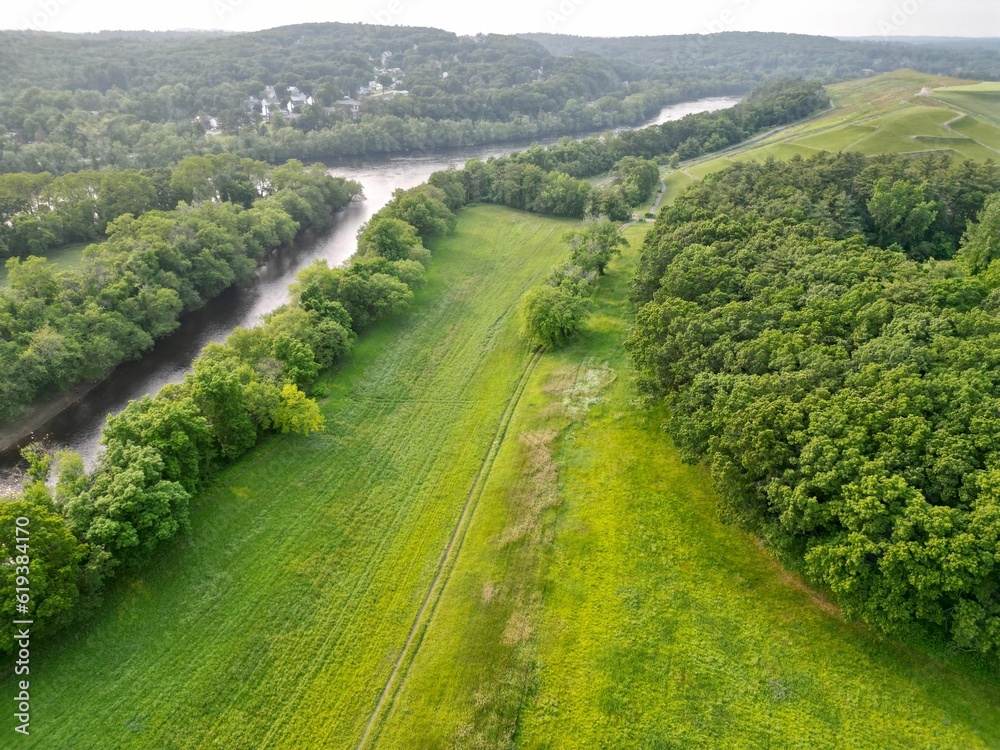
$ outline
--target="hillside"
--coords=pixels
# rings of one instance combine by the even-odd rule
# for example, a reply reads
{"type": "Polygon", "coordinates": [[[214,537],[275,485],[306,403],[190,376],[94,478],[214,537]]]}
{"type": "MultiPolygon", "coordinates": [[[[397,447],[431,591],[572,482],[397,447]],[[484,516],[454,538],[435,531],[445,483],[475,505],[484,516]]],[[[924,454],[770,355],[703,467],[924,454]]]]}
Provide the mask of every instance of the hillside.
{"type": "MultiPolygon", "coordinates": [[[[959,79],[931,75],[911,70],[900,70],[892,73],[828,86],[834,107],[829,112],[736,148],[722,156],[715,155],[696,160],[680,173],[695,179],[723,168],[732,162],[772,157],[787,158],[797,155],[805,157],[821,152],[857,151],[870,155],[889,152],[911,154],[939,154],[982,161],[1000,158],[1000,86],[991,83],[970,85],[959,79]]],[[[682,182],[685,178],[676,173],[672,180],[682,182]]]]}

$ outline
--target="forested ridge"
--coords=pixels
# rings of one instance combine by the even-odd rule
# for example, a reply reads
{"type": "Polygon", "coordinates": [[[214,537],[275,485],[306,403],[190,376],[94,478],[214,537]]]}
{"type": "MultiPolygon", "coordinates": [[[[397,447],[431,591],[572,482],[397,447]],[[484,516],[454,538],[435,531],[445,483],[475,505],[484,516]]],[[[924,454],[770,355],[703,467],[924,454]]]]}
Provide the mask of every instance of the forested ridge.
{"type": "Polygon", "coordinates": [[[134,34],[123,32],[82,35],[0,31],[0,81],[7,93],[0,101],[0,172],[47,172],[62,174],[83,169],[169,167],[188,155],[226,152],[275,163],[291,158],[308,160],[482,144],[600,130],[641,123],[666,104],[707,96],[742,94],[762,82],[791,77],[837,80],[907,66],[965,77],[1000,78],[992,52],[896,44],[877,44],[782,34],[736,33],[595,41],[539,35],[538,39],[499,35],[460,36],[435,29],[345,24],[306,24],[244,34],[134,34]],[[259,103],[270,88],[275,92],[274,115],[264,118],[259,103]],[[359,95],[362,110],[357,118],[336,101],[359,95]],[[302,96],[292,115],[284,110],[294,87],[302,96]],[[362,95],[373,82],[393,95],[362,95]]]}
{"type": "Polygon", "coordinates": [[[706,78],[671,83],[650,81],[639,66],[587,56],[553,56],[536,43],[501,35],[465,37],[433,29],[373,26],[358,24],[307,24],[245,34],[175,37],[145,34],[49,35],[32,32],[0,32],[0,81],[12,95],[0,102],[0,129],[10,135],[0,139],[0,170],[62,173],[88,167],[164,167],[190,154],[226,152],[276,162],[291,158],[348,156],[464,145],[600,129],[641,122],[665,104],[704,95],[742,91],[739,87],[706,78]],[[361,116],[355,120],[346,108],[332,105],[374,82],[398,95],[364,96],[361,116]],[[268,122],[263,121],[260,102],[271,86],[279,100],[268,122]],[[312,99],[297,106],[294,117],[284,110],[293,86],[312,99]],[[213,118],[221,130],[205,135],[213,118]]]}
{"type": "Polygon", "coordinates": [[[863,156],[849,153],[780,162],[738,164],[693,186],[661,214],[645,242],[632,293],[638,317],[627,343],[648,396],[670,404],[668,430],[687,460],[708,462],[729,516],[759,535],[785,562],[831,593],[847,614],[891,634],[941,631],[958,646],[994,655],[1000,645],[1000,277],[1000,173],[995,164],[955,163],[944,157],[863,156]]]}
{"type": "Polygon", "coordinates": [[[639,36],[631,37],[585,37],[563,34],[519,34],[522,39],[538,42],[554,55],[591,54],[640,65],[661,71],[688,71],[710,68],[722,79],[756,81],[769,76],[785,76],[793,74],[830,80],[857,78],[866,68],[878,74],[904,68],[914,68],[937,74],[995,80],[1000,77],[1000,63],[994,50],[980,40],[943,39],[934,44],[917,44],[891,38],[847,39],[813,35],[769,32],[740,32],[711,27],[721,23],[720,19],[708,20],[704,34],[639,36]]]}

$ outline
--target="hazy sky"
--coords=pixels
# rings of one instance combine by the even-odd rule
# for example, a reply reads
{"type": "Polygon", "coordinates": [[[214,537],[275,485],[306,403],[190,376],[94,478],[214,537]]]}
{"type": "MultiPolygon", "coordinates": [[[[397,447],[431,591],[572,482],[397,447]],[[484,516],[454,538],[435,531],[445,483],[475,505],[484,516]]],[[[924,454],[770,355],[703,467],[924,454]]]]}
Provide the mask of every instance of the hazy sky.
{"type": "Polygon", "coordinates": [[[75,32],[108,29],[201,29],[252,30],[305,22],[335,21],[430,26],[465,34],[480,32],[553,32],[600,36],[699,33],[735,30],[757,30],[810,33],[837,36],[1000,36],[1000,0],[354,0],[322,3],[314,0],[35,0],[4,0],[5,11],[0,19],[0,27],[75,32]]]}

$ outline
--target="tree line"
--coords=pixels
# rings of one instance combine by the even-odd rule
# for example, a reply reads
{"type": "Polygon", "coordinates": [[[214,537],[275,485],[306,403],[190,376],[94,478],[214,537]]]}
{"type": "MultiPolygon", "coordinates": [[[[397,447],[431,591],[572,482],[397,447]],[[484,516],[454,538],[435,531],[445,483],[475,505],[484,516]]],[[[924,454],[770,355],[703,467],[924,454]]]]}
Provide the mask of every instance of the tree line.
{"type": "Polygon", "coordinates": [[[619,255],[628,242],[622,235],[620,226],[608,217],[596,217],[582,229],[568,232],[562,237],[570,252],[566,261],[554,269],[545,283],[528,290],[519,302],[519,314],[521,322],[520,335],[530,346],[555,348],[566,344],[583,325],[588,294],[599,282],[612,258],[619,255]]]}
{"type": "Polygon", "coordinates": [[[108,180],[104,174],[82,173],[52,180],[30,178],[19,181],[23,191],[6,190],[17,180],[0,180],[0,201],[11,214],[8,233],[34,227],[38,253],[46,250],[45,232],[62,232],[61,239],[104,236],[106,241],[89,246],[79,267],[58,272],[43,256],[7,259],[7,285],[0,290],[0,421],[15,421],[34,401],[103,376],[112,366],[137,357],[177,326],[178,317],[235,284],[249,284],[264,253],[291,242],[301,230],[326,227],[334,211],[361,193],[359,184],[330,176],[320,164],[309,168],[295,161],[278,167],[224,155],[186,158],[161,182],[161,193],[150,176],[126,172],[108,180]],[[159,203],[173,209],[153,208],[159,203]]]}
{"type": "Polygon", "coordinates": [[[288,120],[277,115],[267,124],[250,122],[207,137],[203,124],[185,121],[153,122],[130,115],[73,109],[45,116],[46,127],[35,130],[36,137],[24,143],[0,137],[0,173],[47,171],[57,175],[84,169],[151,169],[169,167],[188,155],[229,153],[277,164],[291,158],[308,160],[379,155],[398,152],[434,150],[541,138],[572,133],[600,131],[623,125],[637,125],[656,114],[664,105],[718,92],[712,88],[681,90],[664,85],[648,86],[635,84],[621,96],[604,96],[593,102],[574,97],[557,109],[515,113],[503,120],[476,119],[465,112],[443,120],[369,107],[355,121],[342,106],[329,113],[320,103],[305,107],[301,118],[288,120]]]}
{"type": "Polygon", "coordinates": [[[845,614],[892,634],[938,633],[960,647],[994,655],[1000,645],[1000,360],[1000,243],[1000,173],[995,164],[956,163],[945,157],[862,156],[850,153],[779,162],[738,164],[693,186],[660,216],[645,241],[632,293],[638,316],[627,342],[647,397],[669,404],[668,430],[687,461],[707,461],[727,516],[757,534],[783,561],[834,597],[845,614]]]}
{"type": "Polygon", "coordinates": [[[758,85],[734,107],[717,111],[690,114],[681,119],[645,128],[575,141],[568,139],[553,147],[533,146],[513,156],[517,161],[533,164],[545,170],[559,170],[577,178],[606,173],[623,157],[639,157],[673,164],[734,145],[764,131],[802,119],[829,107],[831,103],[820,82],[794,79],[779,79],[758,85]]]}
{"type": "Polygon", "coordinates": [[[237,35],[43,35],[26,32],[0,32],[0,81],[9,95],[0,100],[0,172],[44,171],[60,174],[81,169],[170,167],[186,155],[224,152],[279,163],[293,157],[307,160],[481,144],[638,124],[667,103],[703,95],[738,92],[745,88],[699,78],[682,82],[650,82],[642,69],[629,63],[586,56],[554,56],[536,43],[508,36],[461,37],[438,30],[339,24],[315,24],[237,35]],[[362,115],[354,120],[346,108],[332,105],[373,81],[407,91],[406,95],[365,97],[362,115]],[[314,99],[287,119],[281,111],[293,85],[314,99]],[[273,107],[270,122],[264,122],[257,102],[272,85],[283,106],[273,107]],[[212,117],[221,130],[205,134],[212,117]]]}
{"type": "MultiPolygon", "coordinates": [[[[71,451],[49,452],[34,444],[24,450],[28,479],[21,497],[0,503],[0,552],[16,559],[15,517],[30,518],[32,593],[27,617],[34,620],[33,633],[43,637],[86,617],[98,607],[103,588],[121,571],[135,571],[151,563],[159,545],[190,529],[190,504],[220,467],[238,460],[267,434],[306,434],[322,429],[324,421],[314,397],[326,394],[318,376],[344,359],[359,336],[380,319],[407,309],[424,278],[431,255],[422,241],[453,230],[456,216],[443,202],[441,190],[426,185],[397,194],[359,233],[358,252],[345,267],[330,268],[321,260],[302,270],[291,288],[291,301],[270,313],[257,328],[236,328],[224,344],[210,344],[202,351],[181,383],[164,387],[156,396],[130,402],[121,413],[109,417],[101,435],[103,451],[93,472],[87,473],[78,454],[71,451]]],[[[14,618],[16,577],[13,565],[0,576],[1,609],[8,623],[14,618]]],[[[13,632],[7,624],[0,629],[0,651],[11,650],[13,632]]],[[[287,172],[308,183],[311,172],[294,166],[287,172]]]]}

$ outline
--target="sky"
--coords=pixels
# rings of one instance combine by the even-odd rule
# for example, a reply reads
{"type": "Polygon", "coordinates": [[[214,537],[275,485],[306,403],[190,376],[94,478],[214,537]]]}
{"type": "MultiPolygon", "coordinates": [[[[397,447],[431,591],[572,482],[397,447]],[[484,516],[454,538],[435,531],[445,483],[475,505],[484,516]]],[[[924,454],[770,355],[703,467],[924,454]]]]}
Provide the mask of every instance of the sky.
{"type": "Polygon", "coordinates": [[[90,32],[108,29],[151,30],[190,29],[216,29],[250,31],[298,23],[336,21],[436,27],[461,34],[547,32],[594,36],[648,35],[757,30],[845,36],[1000,36],[1000,0],[359,0],[324,2],[309,0],[179,0],[148,2],[143,0],[4,0],[5,11],[0,19],[0,27],[69,32],[90,32]]]}

